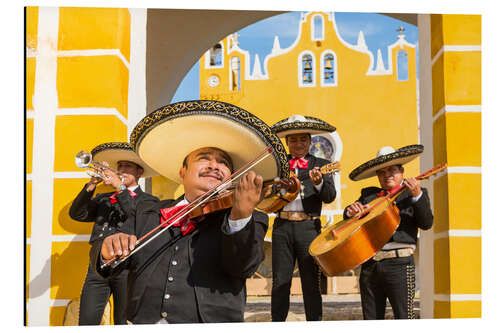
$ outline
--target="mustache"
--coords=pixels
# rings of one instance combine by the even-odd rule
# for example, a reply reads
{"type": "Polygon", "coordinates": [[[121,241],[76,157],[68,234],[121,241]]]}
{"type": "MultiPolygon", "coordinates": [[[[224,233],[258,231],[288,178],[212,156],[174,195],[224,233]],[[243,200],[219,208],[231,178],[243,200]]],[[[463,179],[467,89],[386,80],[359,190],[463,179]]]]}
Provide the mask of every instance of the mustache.
{"type": "Polygon", "coordinates": [[[208,171],[203,171],[199,173],[200,178],[201,177],[210,176],[215,176],[218,180],[222,181],[224,177],[223,176],[219,171],[215,170],[206,170],[208,171]]]}

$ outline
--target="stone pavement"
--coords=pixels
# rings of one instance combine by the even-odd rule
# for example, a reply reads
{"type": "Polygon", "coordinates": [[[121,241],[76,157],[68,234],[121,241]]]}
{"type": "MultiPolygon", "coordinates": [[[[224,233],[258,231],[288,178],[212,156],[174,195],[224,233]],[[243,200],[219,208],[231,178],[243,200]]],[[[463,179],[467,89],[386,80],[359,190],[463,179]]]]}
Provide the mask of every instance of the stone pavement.
{"type": "MultiPolygon", "coordinates": [[[[360,298],[360,294],[349,294],[345,295],[323,295],[323,321],[344,320],[362,320],[362,316],[360,298]]],[[[261,296],[259,297],[248,297],[245,313],[245,322],[271,322],[271,296],[261,296]]],[[[305,321],[305,317],[302,296],[291,296],[290,301],[290,308],[287,321],[305,321]]],[[[419,300],[417,298],[414,303],[414,307],[416,318],[420,318],[419,300]]],[[[393,314],[389,304],[387,302],[386,315],[386,319],[393,319],[393,314]]]]}

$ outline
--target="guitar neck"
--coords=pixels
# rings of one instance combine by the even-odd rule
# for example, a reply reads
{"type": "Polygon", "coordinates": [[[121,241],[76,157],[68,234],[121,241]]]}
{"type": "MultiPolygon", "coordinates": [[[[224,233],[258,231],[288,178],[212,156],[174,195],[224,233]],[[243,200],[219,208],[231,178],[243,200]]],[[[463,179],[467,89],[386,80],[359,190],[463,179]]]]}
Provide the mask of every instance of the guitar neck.
{"type": "MultiPolygon", "coordinates": [[[[333,162],[328,164],[321,166],[320,168],[320,172],[324,175],[337,172],[340,170],[340,163],[338,162],[333,162]]],[[[301,181],[301,182],[309,178],[309,172],[308,172],[296,177],[301,181]]]]}

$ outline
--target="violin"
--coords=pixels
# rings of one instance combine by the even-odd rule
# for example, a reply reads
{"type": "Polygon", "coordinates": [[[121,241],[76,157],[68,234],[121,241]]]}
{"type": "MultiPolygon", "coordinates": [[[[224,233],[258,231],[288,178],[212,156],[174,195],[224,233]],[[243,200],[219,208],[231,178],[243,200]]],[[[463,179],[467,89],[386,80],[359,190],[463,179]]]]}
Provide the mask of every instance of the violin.
{"type": "Polygon", "coordinates": [[[219,210],[231,207],[233,203],[233,191],[224,192],[233,182],[253,167],[272,154],[274,150],[272,147],[265,147],[267,148],[249,162],[244,165],[234,172],[231,176],[216,187],[199,196],[199,197],[189,204],[175,212],[172,216],[161,223],[137,240],[135,248],[126,256],[119,258],[117,257],[110,259],[101,265],[101,269],[111,265],[115,267],[145,246],[154,239],[174,225],[178,222],[186,218],[195,218],[219,210]]]}
{"type": "MultiPolygon", "coordinates": [[[[263,200],[257,205],[256,209],[265,213],[273,213],[279,210],[289,203],[295,200],[301,188],[301,182],[307,179],[308,175],[306,174],[299,176],[291,172],[289,179],[281,179],[279,183],[273,185],[264,192],[263,200]]],[[[332,162],[321,167],[320,171],[323,175],[338,172],[340,169],[340,162],[332,162]]]]}

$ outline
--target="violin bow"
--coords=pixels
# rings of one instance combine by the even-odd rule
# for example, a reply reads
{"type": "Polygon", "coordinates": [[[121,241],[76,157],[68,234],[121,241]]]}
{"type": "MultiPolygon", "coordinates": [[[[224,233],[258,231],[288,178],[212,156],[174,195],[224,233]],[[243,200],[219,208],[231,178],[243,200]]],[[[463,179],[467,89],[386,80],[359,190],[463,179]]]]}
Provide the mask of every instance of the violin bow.
{"type": "Polygon", "coordinates": [[[178,221],[182,220],[186,216],[195,209],[204,203],[212,197],[225,189],[235,180],[242,176],[246,172],[272,154],[274,151],[273,147],[268,146],[253,159],[245,164],[237,170],[221,184],[205,193],[201,195],[191,203],[174,214],[174,215],[157,226],[137,240],[136,246],[127,256],[120,258],[115,257],[108,260],[100,266],[102,269],[110,265],[114,268],[127,259],[172,226],[178,221]],[[145,241],[144,240],[156,231],[166,225],[168,225],[145,241]]]}

